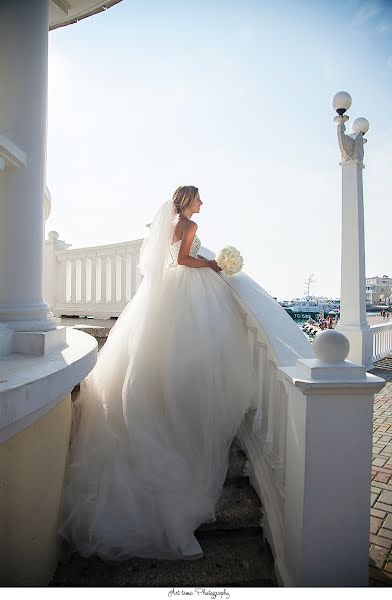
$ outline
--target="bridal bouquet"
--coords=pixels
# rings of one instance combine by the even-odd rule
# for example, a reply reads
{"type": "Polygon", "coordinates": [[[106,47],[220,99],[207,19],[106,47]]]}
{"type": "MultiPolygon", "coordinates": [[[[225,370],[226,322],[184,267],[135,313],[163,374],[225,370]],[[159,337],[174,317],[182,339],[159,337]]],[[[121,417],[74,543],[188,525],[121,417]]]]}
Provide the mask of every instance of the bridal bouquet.
{"type": "Polygon", "coordinates": [[[221,249],[216,255],[215,260],[219,267],[221,267],[224,272],[229,275],[233,275],[241,271],[243,264],[243,259],[238,250],[234,246],[228,245],[221,249]]]}

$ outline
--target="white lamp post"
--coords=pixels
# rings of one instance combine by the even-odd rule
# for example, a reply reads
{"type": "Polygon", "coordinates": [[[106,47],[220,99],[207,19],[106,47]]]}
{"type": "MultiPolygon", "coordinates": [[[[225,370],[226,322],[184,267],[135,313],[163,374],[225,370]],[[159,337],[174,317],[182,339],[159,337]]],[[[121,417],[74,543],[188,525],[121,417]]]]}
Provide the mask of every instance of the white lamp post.
{"type": "Polygon", "coordinates": [[[332,103],[333,108],[338,113],[333,120],[337,125],[338,142],[341,153],[342,181],[342,239],[341,262],[341,302],[340,321],[337,327],[349,340],[350,344],[349,360],[363,365],[367,368],[372,367],[372,333],[366,317],[366,290],[365,267],[364,221],[362,170],[364,166],[363,162],[364,150],[363,146],[366,141],[363,135],[369,130],[369,122],[364,118],[358,118],[353,122],[351,135],[346,135],[345,130],[345,122],[350,118],[344,113],[350,108],[352,100],[348,92],[338,92],[334,97],[332,103]]]}

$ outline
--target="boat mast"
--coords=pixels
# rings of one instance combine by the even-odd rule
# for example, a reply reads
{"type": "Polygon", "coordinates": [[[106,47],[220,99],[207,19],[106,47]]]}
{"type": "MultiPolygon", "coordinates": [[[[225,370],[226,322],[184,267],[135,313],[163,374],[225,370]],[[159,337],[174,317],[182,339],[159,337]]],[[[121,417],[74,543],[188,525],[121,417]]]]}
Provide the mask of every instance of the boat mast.
{"type": "Polygon", "coordinates": [[[305,281],[305,297],[308,298],[310,297],[310,288],[311,284],[315,283],[315,282],[314,278],[313,280],[314,274],[311,274],[309,278],[305,281]]]}

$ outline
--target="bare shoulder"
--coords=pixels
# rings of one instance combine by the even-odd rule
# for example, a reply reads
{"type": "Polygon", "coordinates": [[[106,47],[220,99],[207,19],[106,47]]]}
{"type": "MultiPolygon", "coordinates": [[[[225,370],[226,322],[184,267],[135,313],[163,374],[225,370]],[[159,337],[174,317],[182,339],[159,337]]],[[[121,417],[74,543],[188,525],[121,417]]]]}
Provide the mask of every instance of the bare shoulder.
{"type": "Polygon", "coordinates": [[[191,220],[187,220],[184,224],[184,230],[193,233],[195,233],[198,227],[198,226],[195,222],[191,220]]]}

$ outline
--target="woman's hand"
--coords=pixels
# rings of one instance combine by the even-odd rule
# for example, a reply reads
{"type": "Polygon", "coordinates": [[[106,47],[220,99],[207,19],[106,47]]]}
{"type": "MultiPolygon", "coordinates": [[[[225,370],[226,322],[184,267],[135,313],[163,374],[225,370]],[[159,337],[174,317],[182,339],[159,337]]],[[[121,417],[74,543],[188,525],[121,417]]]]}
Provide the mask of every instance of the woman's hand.
{"type": "Polygon", "coordinates": [[[218,266],[215,260],[210,260],[209,263],[210,263],[210,267],[215,271],[218,272],[222,271],[222,268],[218,266]]]}

